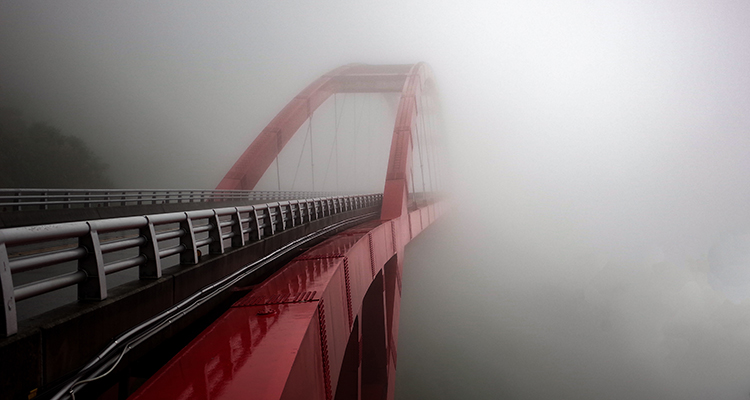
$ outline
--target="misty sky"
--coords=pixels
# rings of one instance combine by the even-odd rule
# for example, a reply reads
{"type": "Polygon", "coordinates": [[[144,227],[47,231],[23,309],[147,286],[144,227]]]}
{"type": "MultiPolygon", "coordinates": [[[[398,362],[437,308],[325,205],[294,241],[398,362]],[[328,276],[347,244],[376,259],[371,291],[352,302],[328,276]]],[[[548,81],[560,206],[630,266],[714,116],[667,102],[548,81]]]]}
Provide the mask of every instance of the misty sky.
{"type": "Polygon", "coordinates": [[[617,399],[650,398],[741,399],[750,395],[750,186],[747,181],[750,163],[750,1],[312,1],[178,2],[16,1],[0,0],[0,102],[22,109],[27,119],[46,121],[86,140],[108,163],[116,185],[123,187],[213,188],[253,138],[298,91],[325,72],[346,63],[430,63],[439,86],[454,195],[454,213],[413,246],[419,254],[406,260],[402,343],[399,376],[400,398],[510,398],[617,399]]]}

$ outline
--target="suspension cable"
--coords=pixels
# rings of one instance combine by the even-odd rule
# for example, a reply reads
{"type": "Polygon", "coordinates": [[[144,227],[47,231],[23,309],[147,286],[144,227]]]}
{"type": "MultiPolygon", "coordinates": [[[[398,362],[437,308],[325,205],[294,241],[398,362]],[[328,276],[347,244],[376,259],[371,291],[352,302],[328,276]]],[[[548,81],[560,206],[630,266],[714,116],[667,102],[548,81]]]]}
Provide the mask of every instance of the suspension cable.
{"type": "MultiPolygon", "coordinates": [[[[308,132],[305,136],[303,144],[295,171],[295,173],[291,188],[290,190],[293,191],[296,181],[304,152],[307,142],[310,131],[308,127],[308,132]]],[[[308,119],[308,126],[309,126],[310,122],[308,119]]]]}
{"type": "Polygon", "coordinates": [[[441,163],[444,161],[441,157],[442,153],[440,151],[440,125],[436,123],[438,109],[432,103],[434,99],[430,98],[426,98],[429,106],[430,112],[428,116],[430,120],[433,134],[432,144],[434,149],[433,153],[433,163],[435,170],[435,177],[436,189],[437,191],[442,190],[442,176],[441,163]]]}
{"type": "Polygon", "coordinates": [[[312,191],[315,191],[315,182],[314,167],[313,144],[312,118],[312,113],[310,109],[309,98],[308,101],[308,113],[309,119],[308,128],[310,140],[310,153],[311,167],[311,171],[312,191]]]}
{"type": "Polygon", "coordinates": [[[331,162],[335,154],[336,161],[335,162],[335,190],[339,191],[339,166],[338,143],[338,135],[339,127],[343,114],[343,110],[345,106],[347,97],[344,93],[344,100],[342,106],[342,113],[338,115],[337,98],[336,94],[334,94],[334,139],[332,144],[332,148],[329,154],[329,157],[324,175],[323,186],[324,188],[327,181],[327,176],[330,169],[331,162]]]}
{"type": "Polygon", "coordinates": [[[277,190],[281,192],[280,177],[279,157],[280,153],[280,143],[281,139],[280,134],[280,130],[276,130],[276,160],[275,158],[277,177],[277,190]]]}
{"type": "Polygon", "coordinates": [[[425,113],[429,112],[425,108],[425,96],[423,92],[423,96],[420,96],[421,116],[422,123],[423,127],[423,132],[425,147],[426,159],[428,170],[428,175],[429,185],[430,191],[434,191],[435,187],[433,181],[433,169],[431,159],[431,148],[430,144],[431,142],[430,137],[431,129],[427,122],[429,118],[425,118],[425,113]]]}
{"type": "Polygon", "coordinates": [[[366,163],[368,177],[367,182],[369,183],[373,181],[373,176],[375,168],[374,169],[372,165],[373,143],[374,137],[373,139],[372,119],[373,121],[372,110],[372,94],[366,96],[366,114],[365,135],[367,142],[367,148],[370,150],[367,152],[366,163]]]}
{"type": "MultiPolygon", "coordinates": [[[[336,191],[339,191],[339,169],[338,164],[339,166],[338,143],[338,128],[340,120],[337,114],[338,113],[337,102],[337,98],[334,94],[334,100],[335,110],[334,114],[335,120],[334,129],[335,127],[334,143],[334,147],[336,160],[335,167],[335,174],[336,186],[335,184],[336,191]]],[[[344,97],[344,106],[346,101],[346,94],[344,97]]]]}
{"type": "MultiPolygon", "coordinates": [[[[421,180],[423,192],[426,192],[425,182],[424,175],[424,168],[423,164],[421,143],[420,136],[419,121],[418,119],[415,125],[417,146],[417,150],[419,158],[420,169],[421,173],[421,180]]],[[[420,115],[420,109],[419,111],[417,100],[416,102],[416,97],[414,97],[416,113],[420,115]]],[[[424,130],[424,127],[421,128],[424,130]]]]}
{"type": "MultiPolygon", "coordinates": [[[[357,175],[357,106],[357,95],[355,92],[354,96],[353,107],[354,124],[353,137],[353,154],[352,158],[353,162],[354,182],[358,182],[357,175]]],[[[352,184],[352,189],[359,189],[354,187],[355,183],[352,184]]]]}

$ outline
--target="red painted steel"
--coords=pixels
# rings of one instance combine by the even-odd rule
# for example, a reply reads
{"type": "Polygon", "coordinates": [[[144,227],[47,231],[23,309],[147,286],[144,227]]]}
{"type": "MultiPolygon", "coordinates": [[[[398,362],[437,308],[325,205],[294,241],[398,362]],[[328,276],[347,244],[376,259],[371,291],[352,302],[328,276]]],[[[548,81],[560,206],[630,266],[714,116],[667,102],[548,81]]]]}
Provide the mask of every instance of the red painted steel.
{"type": "Polygon", "coordinates": [[[362,224],[331,237],[293,260],[238,302],[133,394],[133,399],[321,399],[393,399],[394,395],[402,264],[405,245],[440,216],[445,208],[442,202],[431,203],[409,212],[407,203],[411,174],[412,136],[416,134],[418,101],[431,76],[426,64],[380,66],[350,65],[339,68],[317,80],[285,107],[253,142],[221,182],[217,189],[252,189],[281,149],[315,108],[335,92],[371,92],[398,91],[402,93],[396,116],[380,219],[362,224]]]}
{"type": "Polygon", "coordinates": [[[353,382],[340,380],[347,348],[357,349],[358,371],[357,399],[392,399],[394,391],[403,248],[408,243],[443,212],[442,202],[420,208],[393,220],[368,222],[334,236],[295,259],[238,302],[210,327],[186,347],[133,395],[133,399],[332,399],[340,388],[345,389],[353,382]],[[381,321],[371,315],[382,313],[381,321]],[[354,318],[348,317],[350,308],[354,318]]]}
{"type": "Polygon", "coordinates": [[[312,113],[327,99],[335,93],[401,92],[393,135],[384,193],[382,219],[391,219],[402,215],[406,209],[411,172],[412,137],[415,132],[417,105],[417,99],[432,79],[431,73],[425,62],[412,65],[371,65],[351,64],[337,68],[313,82],[284,107],[280,113],[266,126],[236,162],[218,185],[216,190],[252,190],[287,143],[312,113]]]}

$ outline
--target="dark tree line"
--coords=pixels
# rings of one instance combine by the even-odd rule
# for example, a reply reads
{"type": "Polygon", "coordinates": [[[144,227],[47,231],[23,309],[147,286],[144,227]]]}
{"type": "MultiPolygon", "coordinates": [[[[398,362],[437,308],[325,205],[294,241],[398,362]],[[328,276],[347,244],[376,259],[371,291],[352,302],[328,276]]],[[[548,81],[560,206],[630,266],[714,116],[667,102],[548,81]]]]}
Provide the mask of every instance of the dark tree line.
{"type": "Polygon", "coordinates": [[[111,182],[106,173],[108,166],[99,159],[80,138],[64,134],[57,128],[45,123],[27,124],[21,117],[20,112],[3,107],[0,111],[0,187],[9,188],[104,188],[111,187],[111,182]]]}

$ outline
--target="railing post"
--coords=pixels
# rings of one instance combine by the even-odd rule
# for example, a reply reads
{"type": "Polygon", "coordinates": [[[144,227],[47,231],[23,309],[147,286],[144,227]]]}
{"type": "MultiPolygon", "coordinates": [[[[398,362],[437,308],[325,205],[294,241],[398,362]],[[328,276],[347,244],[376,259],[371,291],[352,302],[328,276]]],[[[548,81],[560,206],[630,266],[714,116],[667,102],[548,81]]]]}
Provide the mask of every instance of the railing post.
{"type": "Polygon", "coordinates": [[[300,203],[298,200],[293,200],[295,201],[290,202],[290,207],[292,215],[292,226],[300,225],[304,222],[302,222],[301,208],[300,203]]]}
{"type": "Polygon", "coordinates": [[[22,209],[21,204],[22,200],[21,195],[22,197],[22,192],[16,192],[16,196],[14,200],[14,203],[18,203],[17,205],[13,206],[13,210],[16,211],[21,211],[22,209]]]}
{"type": "Polygon", "coordinates": [[[245,244],[244,234],[242,226],[242,220],[240,211],[235,207],[235,211],[232,215],[233,223],[232,227],[232,231],[234,235],[231,240],[231,244],[233,248],[243,247],[245,244]]]}
{"type": "MultiPolygon", "coordinates": [[[[276,202],[275,205],[269,206],[269,212],[271,209],[275,209],[276,217],[276,223],[271,222],[274,225],[273,234],[277,232],[285,230],[286,223],[285,225],[284,217],[283,208],[279,202],[276,202]]],[[[270,216],[270,211],[269,214],[270,216]]]]}
{"type": "Polygon", "coordinates": [[[199,260],[198,251],[196,247],[195,233],[194,233],[192,220],[189,214],[185,211],[185,219],[180,224],[180,229],[182,229],[185,234],[180,237],[180,243],[185,249],[180,254],[180,264],[197,264],[199,260]]]}
{"type": "Polygon", "coordinates": [[[309,216],[309,204],[307,201],[303,201],[300,203],[299,213],[300,211],[300,222],[301,224],[305,223],[305,216],[307,216],[307,222],[309,222],[310,221],[309,216]]]}
{"type": "Polygon", "coordinates": [[[40,199],[43,204],[42,203],[39,207],[40,210],[47,210],[48,208],[48,204],[46,204],[48,201],[49,192],[48,191],[44,191],[41,195],[41,199],[40,199]]]}
{"type": "Polygon", "coordinates": [[[222,236],[222,231],[220,223],[220,219],[215,210],[214,209],[213,216],[208,217],[208,222],[214,226],[213,228],[208,230],[208,237],[212,239],[211,243],[209,245],[209,254],[224,254],[224,246],[222,236]]]}
{"type": "Polygon", "coordinates": [[[17,333],[17,320],[16,307],[14,295],[14,288],[7,251],[2,232],[0,232],[0,289],[2,297],[2,311],[3,323],[0,332],[3,336],[9,336],[17,333]]]}
{"type": "Polygon", "coordinates": [[[146,239],[146,243],[140,246],[139,249],[140,254],[146,257],[147,261],[139,266],[139,279],[159,279],[162,275],[161,262],[159,254],[159,247],[153,222],[146,216],[148,222],[147,225],[139,229],[139,235],[146,239]]]}
{"type": "Polygon", "coordinates": [[[78,284],[78,296],[79,300],[101,300],[106,299],[107,295],[106,275],[105,277],[103,258],[98,233],[95,222],[88,222],[89,228],[89,232],[79,238],[79,246],[83,247],[87,250],[88,254],[78,261],[78,268],[87,274],[87,279],[78,284]]]}
{"type": "Polygon", "coordinates": [[[276,230],[275,227],[272,214],[272,208],[269,204],[265,209],[265,219],[264,236],[270,236],[274,235],[276,230]]]}
{"type": "Polygon", "coordinates": [[[249,236],[249,241],[257,241],[263,239],[263,231],[260,226],[261,220],[259,216],[258,211],[255,206],[252,206],[252,209],[249,213],[249,224],[248,228],[249,236]]]}
{"type": "Polygon", "coordinates": [[[314,215],[314,220],[316,220],[320,218],[319,212],[322,205],[322,201],[318,199],[314,199],[312,200],[313,206],[313,213],[310,215],[314,215]]]}

